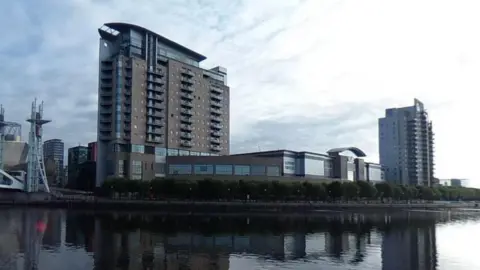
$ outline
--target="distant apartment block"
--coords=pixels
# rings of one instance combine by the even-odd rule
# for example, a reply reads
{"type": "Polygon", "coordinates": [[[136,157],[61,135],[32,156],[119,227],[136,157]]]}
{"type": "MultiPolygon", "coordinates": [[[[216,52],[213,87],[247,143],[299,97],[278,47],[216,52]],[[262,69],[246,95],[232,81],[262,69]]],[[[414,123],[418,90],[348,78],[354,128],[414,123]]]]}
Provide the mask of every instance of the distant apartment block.
{"type": "Polygon", "coordinates": [[[97,186],[110,176],[148,180],[165,175],[166,165],[163,153],[181,156],[213,156],[229,154],[229,88],[227,84],[227,72],[225,68],[217,67],[208,70],[201,68],[200,64],[206,57],[162,36],[142,27],[124,23],[107,23],[99,29],[100,39],[98,109],[97,186]]]}
{"type": "Polygon", "coordinates": [[[44,142],[43,146],[43,150],[44,160],[47,165],[50,161],[54,163],[56,172],[55,173],[56,178],[55,180],[55,184],[60,184],[62,177],[62,173],[64,166],[64,156],[65,152],[64,147],[64,142],[59,139],[52,139],[44,142]]]}
{"type": "Polygon", "coordinates": [[[70,182],[75,181],[76,181],[82,164],[88,160],[88,147],[84,146],[77,146],[68,149],[68,185],[74,184],[70,182]]]}
{"type": "Polygon", "coordinates": [[[380,162],[385,169],[385,176],[386,180],[397,184],[426,185],[430,186],[434,180],[434,134],[432,130],[432,124],[424,107],[423,103],[415,98],[413,106],[400,108],[393,108],[387,109],[385,117],[379,119],[379,140],[380,162]]]}

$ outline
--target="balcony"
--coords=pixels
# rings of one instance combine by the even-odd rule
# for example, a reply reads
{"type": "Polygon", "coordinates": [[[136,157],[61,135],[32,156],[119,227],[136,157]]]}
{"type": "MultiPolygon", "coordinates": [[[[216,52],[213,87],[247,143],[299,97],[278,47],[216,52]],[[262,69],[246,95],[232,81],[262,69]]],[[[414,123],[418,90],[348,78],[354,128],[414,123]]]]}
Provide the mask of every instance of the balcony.
{"type": "Polygon", "coordinates": [[[112,109],[110,108],[105,108],[101,107],[99,111],[101,115],[111,115],[112,113],[112,109]]]}
{"type": "Polygon", "coordinates": [[[164,110],[165,108],[165,104],[163,103],[158,102],[154,103],[152,102],[148,102],[147,104],[147,108],[152,108],[158,110],[164,110]]]}
{"type": "Polygon", "coordinates": [[[113,71],[113,67],[111,63],[111,62],[109,63],[102,63],[101,66],[101,71],[104,72],[109,72],[113,71]]]}
{"type": "Polygon", "coordinates": [[[210,123],[210,127],[215,130],[219,130],[223,128],[223,125],[214,123],[210,123]]]}
{"type": "Polygon", "coordinates": [[[130,97],[132,94],[131,90],[125,90],[124,94],[126,95],[124,96],[130,97]]]}
{"type": "Polygon", "coordinates": [[[210,89],[213,93],[220,94],[221,94],[225,91],[224,90],[220,88],[215,86],[211,86],[210,89]]]}
{"type": "Polygon", "coordinates": [[[99,103],[101,107],[102,106],[111,106],[113,105],[113,101],[110,99],[100,99],[99,103]]]}
{"type": "Polygon", "coordinates": [[[193,143],[189,141],[185,140],[182,140],[180,143],[181,146],[190,148],[191,147],[193,146],[193,143]]]}
{"type": "Polygon", "coordinates": [[[181,100],[180,103],[181,106],[191,109],[193,108],[193,103],[189,101],[181,100]]]}
{"type": "Polygon", "coordinates": [[[192,85],[194,83],[193,79],[186,77],[182,76],[181,78],[181,82],[186,84],[188,85],[192,85]]]}
{"type": "Polygon", "coordinates": [[[222,122],[222,118],[215,116],[210,116],[211,121],[216,123],[220,123],[222,122]]]}
{"type": "Polygon", "coordinates": [[[180,134],[180,138],[183,139],[188,140],[192,140],[193,137],[191,133],[181,132],[180,134]]]}
{"type": "Polygon", "coordinates": [[[131,106],[131,100],[130,99],[126,99],[125,101],[124,99],[124,104],[127,106],[131,106]]]}
{"type": "Polygon", "coordinates": [[[180,118],[181,123],[191,124],[193,123],[193,119],[190,118],[192,117],[187,117],[183,116],[185,117],[181,117],[181,120],[180,118]]]}
{"type": "Polygon", "coordinates": [[[147,79],[147,82],[157,84],[163,85],[164,83],[164,81],[162,79],[154,77],[155,76],[149,75],[147,79]]]}
{"type": "Polygon", "coordinates": [[[106,91],[104,90],[100,92],[100,97],[103,98],[111,98],[113,93],[112,91],[106,91]]]}
{"type": "Polygon", "coordinates": [[[194,91],[194,88],[191,86],[183,84],[182,85],[181,83],[180,88],[182,91],[190,92],[190,93],[194,91]]]}
{"type": "Polygon", "coordinates": [[[211,143],[215,145],[220,145],[221,142],[220,139],[212,137],[211,136],[210,141],[211,143]]]}
{"type": "Polygon", "coordinates": [[[110,132],[112,128],[112,126],[110,125],[99,125],[99,131],[102,132],[110,132]]]}
{"type": "Polygon", "coordinates": [[[212,137],[214,137],[218,138],[222,136],[223,135],[219,132],[217,131],[213,131],[210,133],[212,137]]]}
{"type": "Polygon", "coordinates": [[[126,133],[125,133],[123,137],[123,139],[128,141],[132,139],[131,138],[130,134],[126,133]]]}
{"type": "Polygon", "coordinates": [[[222,108],[223,106],[223,104],[219,102],[211,101],[210,102],[211,106],[214,108],[222,108]]]}
{"type": "Polygon", "coordinates": [[[147,116],[158,118],[163,118],[164,116],[164,114],[155,110],[150,109],[150,110],[147,111],[147,116]]]}
{"type": "Polygon", "coordinates": [[[157,95],[149,94],[147,98],[155,101],[162,102],[164,101],[163,97],[161,95],[157,95]]]}
{"type": "Polygon", "coordinates": [[[195,73],[190,70],[186,69],[182,69],[181,74],[189,77],[194,77],[195,75],[195,73]]]}
{"type": "Polygon", "coordinates": [[[149,74],[153,74],[157,76],[162,77],[164,76],[164,72],[162,70],[153,68],[154,67],[150,67],[150,69],[149,67],[147,71],[149,74]]]}
{"type": "Polygon", "coordinates": [[[212,151],[219,152],[223,149],[222,147],[215,145],[211,145],[210,148],[212,151]]]}
{"type": "Polygon", "coordinates": [[[131,127],[129,125],[125,125],[124,128],[124,130],[130,132],[131,131],[131,127]]]}
{"type": "Polygon", "coordinates": [[[110,82],[102,82],[100,85],[101,88],[112,88],[113,86],[114,85],[110,82]]]}
{"type": "Polygon", "coordinates": [[[181,93],[181,98],[185,99],[190,100],[190,101],[194,99],[193,95],[188,93],[182,92],[181,93]]]}
{"type": "Polygon", "coordinates": [[[130,117],[126,117],[125,119],[124,117],[124,122],[127,123],[131,123],[131,118],[130,117]]]}
{"type": "Polygon", "coordinates": [[[152,143],[162,143],[162,141],[161,137],[157,136],[147,136],[146,141],[152,143]]]}
{"type": "Polygon", "coordinates": [[[113,120],[109,117],[100,117],[99,120],[100,124],[105,124],[110,125],[112,121],[113,120]]]}
{"type": "Polygon", "coordinates": [[[125,73],[125,76],[126,78],[131,80],[132,76],[132,72],[129,71],[125,73]]]}
{"type": "Polygon", "coordinates": [[[154,129],[149,129],[147,130],[147,134],[158,135],[158,136],[163,135],[162,129],[158,128],[152,128],[154,129]]]}
{"type": "Polygon", "coordinates": [[[222,110],[214,108],[210,108],[210,112],[214,115],[220,115],[222,114],[222,110]]]}
{"type": "Polygon", "coordinates": [[[132,86],[132,82],[130,80],[126,80],[125,82],[125,86],[127,87],[131,87],[132,86]]]}
{"type": "Polygon", "coordinates": [[[180,124],[180,130],[183,131],[190,132],[194,129],[189,125],[182,124],[181,126],[180,124]]]}
{"type": "Polygon", "coordinates": [[[193,116],[193,112],[191,110],[187,109],[181,109],[180,112],[182,115],[193,116]]]}
{"type": "Polygon", "coordinates": [[[153,126],[162,127],[164,125],[163,121],[155,120],[153,121],[148,121],[147,124],[153,126]]]}
{"type": "Polygon", "coordinates": [[[223,97],[223,96],[211,94],[210,96],[212,100],[220,102],[221,100],[222,102],[224,98],[223,97]]]}
{"type": "Polygon", "coordinates": [[[113,76],[111,73],[102,73],[101,78],[100,76],[101,80],[112,80],[113,76]]]}

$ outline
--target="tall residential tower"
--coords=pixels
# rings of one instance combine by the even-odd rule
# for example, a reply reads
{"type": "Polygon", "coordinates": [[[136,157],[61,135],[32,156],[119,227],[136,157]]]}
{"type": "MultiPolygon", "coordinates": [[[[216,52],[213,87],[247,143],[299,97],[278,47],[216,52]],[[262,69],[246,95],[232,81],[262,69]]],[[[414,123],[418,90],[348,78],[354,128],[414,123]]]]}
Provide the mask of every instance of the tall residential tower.
{"type": "Polygon", "coordinates": [[[64,167],[64,156],[65,152],[64,147],[64,142],[60,139],[52,139],[44,142],[43,147],[43,153],[46,164],[50,164],[52,161],[55,166],[55,175],[54,184],[59,184],[61,180],[62,176],[62,172],[64,167]]]}
{"type": "Polygon", "coordinates": [[[148,180],[165,175],[165,156],[188,155],[201,156],[229,154],[229,88],[227,84],[227,70],[219,66],[209,70],[200,68],[200,64],[206,57],[140,26],[123,23],[107,23],[99,29],[100,41],[99,67],[97,181],[97,187],[109,176],[148,180]]]}
{"type": "Polygon", "coordinates": [[[431,185],[434,177],[434,134],[432,130],[432,123],[429,121],[428,114],[424,107],[423,103],[416,99],[414,99],[414,106],[399,108],[394,108],[386,109],[386,116],[379,119],[379,140],[380,162],[385,170],[385,180],[398,184],[421,185],[431,185]]]}

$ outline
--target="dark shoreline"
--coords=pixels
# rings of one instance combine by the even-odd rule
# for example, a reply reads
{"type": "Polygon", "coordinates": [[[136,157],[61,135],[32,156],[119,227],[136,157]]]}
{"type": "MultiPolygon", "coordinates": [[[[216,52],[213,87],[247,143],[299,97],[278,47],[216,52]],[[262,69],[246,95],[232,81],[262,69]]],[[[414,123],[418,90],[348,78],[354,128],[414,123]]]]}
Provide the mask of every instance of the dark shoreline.
{"type": "Polygon", "coordinates": [[[19,207],[61,208],[70,209],[103,211],[117,210],[134,211],[150,211],[170,213],[187,213],[191,214],[216,213],[257,213],[294,214],[299,213],[303,214],[321,212],[371,212],[416,210],[439,211],[470,211],[480,213],[480,208],[474,203],[413,203],[409,204],[403,203],[335,203],[281,202],[260,202],[226,201],[216,202],[208,201],[204,202],[200,201],[145,201],[123,200],[93,199],[95,200],[56,200],[29,199],[25,200],[6,200],[0,201],[0,206],[19,207]]]}

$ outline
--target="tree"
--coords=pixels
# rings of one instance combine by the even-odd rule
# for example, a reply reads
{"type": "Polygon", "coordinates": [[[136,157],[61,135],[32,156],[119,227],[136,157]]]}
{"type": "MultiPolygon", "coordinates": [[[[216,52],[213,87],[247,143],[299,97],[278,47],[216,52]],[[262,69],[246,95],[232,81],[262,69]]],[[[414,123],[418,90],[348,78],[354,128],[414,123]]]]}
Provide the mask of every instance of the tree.
{"type": "Polygon", "coordinates": [[[377,191],[375,187],[370,183],[365,181],[358,181],[357,184],[359,188],[359,197],[369,199],[374,198],[375,194],[376,196],[377,191]]]}
{"type": "Polygon", "coordinates": [[[383,202],[383,198],[391,198],[393,195],[393,189],[391,185],[388,183],[384,182],[382,183],[377,183],[375,186],[376,190],[377,188],[379,199],[380,197],[383,202]]]}
{"type": "Polygon", "coordinates": [[[329,183],[327,187],[328,196],[334,200],[341,198],[343,192],[342,185],[340,182],[336,181],[329,183]]]}
{"type": "Polygon", "coordinates": [[[347,200],[355,198],[359,196],[359,190],[360,192],[358,185],[354,182],[345,182],[343,183],[342,184],[342,191],[343,195],[347,200]]]}

